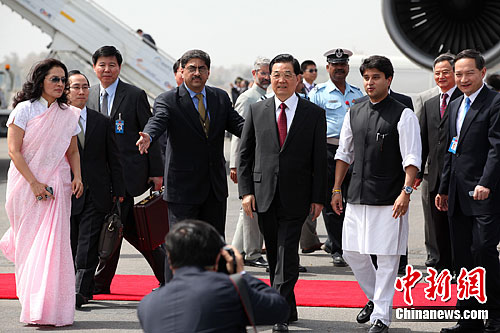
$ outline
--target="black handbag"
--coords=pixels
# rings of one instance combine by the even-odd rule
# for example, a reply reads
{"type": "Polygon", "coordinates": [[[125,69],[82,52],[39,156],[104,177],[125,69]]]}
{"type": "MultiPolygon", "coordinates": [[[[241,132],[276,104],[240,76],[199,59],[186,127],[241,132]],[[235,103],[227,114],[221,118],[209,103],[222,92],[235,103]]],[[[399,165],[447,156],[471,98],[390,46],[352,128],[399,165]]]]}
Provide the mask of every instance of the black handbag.
{"type": "Polygon", "coordinates": [[[121,210],[119,200],[117,199],[110,213],[106,215],[105,220],[102,226],[99,241],[98,248],[99,258],[104,261],[108,259],[117,249],[121,239],[123,236],[123,226],[121,220],[121,210]]]}

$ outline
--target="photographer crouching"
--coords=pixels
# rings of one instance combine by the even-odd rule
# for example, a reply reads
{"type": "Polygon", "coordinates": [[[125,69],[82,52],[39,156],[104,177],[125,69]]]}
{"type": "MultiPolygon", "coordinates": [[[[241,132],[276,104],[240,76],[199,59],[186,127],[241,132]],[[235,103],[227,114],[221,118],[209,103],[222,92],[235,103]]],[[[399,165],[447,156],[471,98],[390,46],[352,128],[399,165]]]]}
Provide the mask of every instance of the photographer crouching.
{"type": "Polygon", "coordinates": [[[288,306],[286,300],[274,289],[243,271],[243,258],[235,248],[226,246],[222,238],[213,226],[201,221],[193,220],[187,220],[175,224],[166,237],[166,245],[174,278],[168,283],[145,297],[139,304],[138,315],[142,328],[146,332],[246,332],[246,326],[251,325],[249,317],[253,320],[255,325],[272,324],[285,321],[288,317],[288,306]],[[220,260],[225,260],[228,274],[241,273],[241,278],[216,271],[220,260]]]}

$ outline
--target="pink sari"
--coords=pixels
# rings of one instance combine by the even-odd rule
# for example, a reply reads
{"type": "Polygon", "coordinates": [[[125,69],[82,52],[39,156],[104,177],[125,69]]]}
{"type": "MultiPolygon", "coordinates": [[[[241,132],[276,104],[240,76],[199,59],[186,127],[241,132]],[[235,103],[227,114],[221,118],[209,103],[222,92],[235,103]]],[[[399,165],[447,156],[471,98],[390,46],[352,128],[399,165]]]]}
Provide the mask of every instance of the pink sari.
{"type": "Polygon", "coordinates": [[[75,305],[75,277],[70,242],[71,182],[70,165],[65,155],[78,122],[80,110],[73,107],[61,109],[55,101],[43,114],[33,118],[27,123],[21,151],[30,169],[39,182],[48,184],[54,191],[54,199],[37,201],[28,183],[11,162],[8,174],[6,201],[6,210],[11,226],[0,241],[0,248],[8,259],[15,263],[15,270],[17,294],[22,306],[20,321],[24,323],[61,326],[73,324],[75,305]]]}

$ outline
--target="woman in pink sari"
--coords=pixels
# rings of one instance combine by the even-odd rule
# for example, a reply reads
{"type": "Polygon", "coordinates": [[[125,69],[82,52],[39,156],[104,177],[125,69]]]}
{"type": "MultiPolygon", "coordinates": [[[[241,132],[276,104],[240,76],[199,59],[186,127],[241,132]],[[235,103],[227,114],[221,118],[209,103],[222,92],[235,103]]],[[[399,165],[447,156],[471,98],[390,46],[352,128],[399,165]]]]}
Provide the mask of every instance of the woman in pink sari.
{"type": "Polygon", "coordinates": [[[83,191],[77,142],[79,109],[66,105],[66,88],[67,70],[64,64],[55,59],[46,59],[35,66],[32,70],[29,78],[14,100],[14,108],[7,123],[8,129],[7,141],[11,162],[8,174],[6,201],[6,210],[11,226],[0,241],[0,248],[8,259],[15,263],[15,269],[17,294],[22,306],[20,321],[29,324],[63,326],[72,324],[74,319],[75,299],[75,280],[70,241],[70,209],[72,193],[79,197],[83,191]],[[75,175],[72,182],[70,170],[75,175]]]}

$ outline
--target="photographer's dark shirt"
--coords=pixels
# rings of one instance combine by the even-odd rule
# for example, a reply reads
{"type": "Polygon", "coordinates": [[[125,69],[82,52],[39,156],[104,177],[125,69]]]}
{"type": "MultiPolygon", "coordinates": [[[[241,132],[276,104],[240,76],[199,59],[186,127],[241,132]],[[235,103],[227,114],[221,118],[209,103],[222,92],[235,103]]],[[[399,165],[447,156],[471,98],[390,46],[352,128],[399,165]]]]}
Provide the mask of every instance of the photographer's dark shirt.
{"type": "MultiPolygon", "coordinates": [[[[246,332],[245,327],[249,324],[236,289],[227,274],[204,270],[204,268],[190,266],[177,269],[172,280],[164,286],[146,296],[139,305],[138,314],[142,328],[146,332],[246,332]]],[[[272,325],[278,322],[285,322],[288,317],[288,306],[286,300],[274,289],[248,274],[244,274],[244,279],[248,287],[248,292],[257,325],[266,324],[272,325]]]]}

